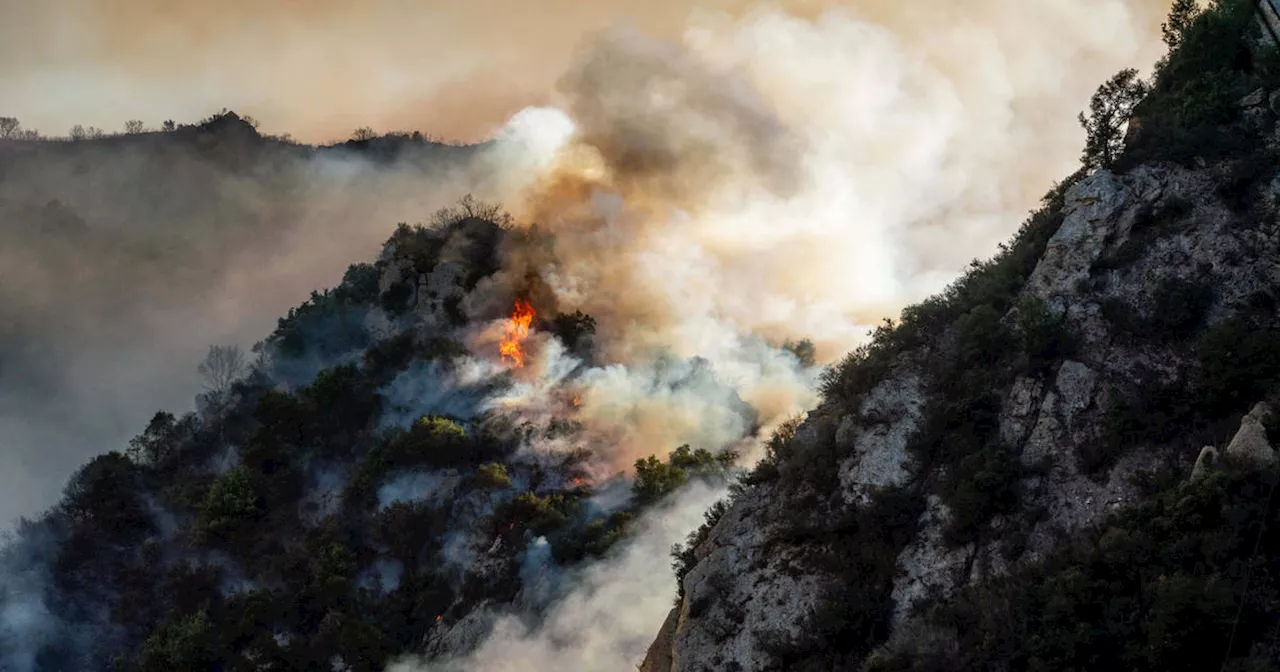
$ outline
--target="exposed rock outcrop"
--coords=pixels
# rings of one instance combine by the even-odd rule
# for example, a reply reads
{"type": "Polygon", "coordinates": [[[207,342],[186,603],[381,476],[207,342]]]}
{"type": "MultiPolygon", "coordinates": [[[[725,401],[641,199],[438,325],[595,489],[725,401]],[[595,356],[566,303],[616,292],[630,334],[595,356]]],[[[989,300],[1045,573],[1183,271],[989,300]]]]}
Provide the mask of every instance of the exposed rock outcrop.
{"type": "Polygon", "coordinates": [[[1240,428],[1234,436],[1226,450],[1227,455],[1234,458],[1263,466],[1275,463],[1276,454],[1268,439],[1264,421],[1272,411],[1266,402],[1259,402],[1242,420],[1240,428]]]}
{"type": "MultiPolygon", "coordinates": [[[[837,501],[852,511],[867,506],[883,488],[917,494],[924,504],[909,542],[898,548],[891,588],[892,613],[886,646],[901,646],[921,607],[966,585],[1048,557],[1066,536],[1095,525],[1116,508],[1141,501],[1140,476],[1171,467],[1201,475],[1217,451],[1178,444],[1112,446],[1107,435],[1125,398],[1196,376],[1195,354],[1187,341],[1161,331],[1217,324],[1248,309],[1280,285],[1280,240],[1274,215],[1241,227],[1238,207],[1224,201],[1221,166],[1192,169],[1158,164],[1138,166],[1123,174],[1102,170],[1080,180],[1063,194],[1060,221],[1022,287],[1021,296],[1040,300],[1074,337],[1074,351],[1049,366],[1026,370],[998,386],[997,436],[1021,464],[1018,510],[991,515],[977,534],[959,544],[947,531],[954,517],[945,500],[946,469],[917,464],[910,445],[937,409],[950,402],[921,361],[949,348],[944,339],[901,353],[878,381],[852,403],[828,403],[811,414],[797,433],[798,452],[837,454],[838,493],[814,492],[810,484],[791,489],[771,484],[757,486],[736,500],[696,553],[699,559],[684,580],[685,597],[650,650],[644,670],[779,669],[779,650],[809,627],[825,591],[839,578],[809,560],[829,543],[789,533],[776,512],[812,509],[811,503],[837,501]],[[1188,286],[1212,288],[1195,324],[1171,326],[1170,307],[1185,308],[1167,294],[1188,286]]],[[[1262,421],[1269,409],[1260,404],[1245,418],[1225,454],[1265,465],[1276,460],[1262,421]]],[[[1273,120],[1264,91],[1249,102],[1273,120]]],[[[1274,208],[1274,197],[1261,193],[1262,207],[1274,208]]]]}

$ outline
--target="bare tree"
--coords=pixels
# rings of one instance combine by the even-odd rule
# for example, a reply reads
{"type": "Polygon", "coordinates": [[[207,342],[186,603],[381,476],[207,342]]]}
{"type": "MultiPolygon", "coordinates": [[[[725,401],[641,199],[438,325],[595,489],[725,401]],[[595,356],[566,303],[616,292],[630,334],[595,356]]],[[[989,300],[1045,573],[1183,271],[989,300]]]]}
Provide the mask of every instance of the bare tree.
{"type": "Polygon", "coordinates": [[[504,212],[501,204],[488,202],[476,199],[470,194],[466,194],[452,207],[446,207],[436,211],[431,217],[430,225],[434,227],[445,227],[466,219],[475,218],[494,222],[500,225],[510,224],[510,215],[504,212]]]}
{"type": "Polygon", "coordinates": [[[41,139],[40,132],[36,129],[21,129],[13,135],[13,139],[33,141],[41,139]]]}
{"type": "Polygon", "coordinates": [[[86,130],[81,124],[75,124],[69,131],[69,135],[70,139],[76,141],[83,140],[86,136],[86,130]]]}
{"type": "Polygon", "coordinates": [[[162,123],[162,131],[169,132],[173,132],[176,128],[176,124],[174,120],[167,120],[162,123]]]}
{"type": "Polygon", "coordinates": [[[91,139],[98,139],[103,137],[105,133],[102,129],[94,126],[89,126],[86,130],[86,136],[91,139]]]}
{"type": "Polygon", "coordinates": [[[377,137],[376,132],[371,128],[366,126],[356,129],[352,134],[351,139],[355,141],[366,141],[371,140],[377,137]]]}
{"type": "Polygon", "coordinates": [[[143,132],[144,128],[144,121],[134,119],[126,121],[124,125],[125,134],[138,134],[143,132]]]}
{"type": "Polygon", "coordinates": [[[225,346],[216,346],[211,346],[205,359],[197,368],[205,383],[205,388],[211,393],[219,396],[229,390],[233,382],[239,378],[246,368],[246,362],[244,354],[240,347],[235,345],[225,346]]]}
{"type": "Polygon", "coordinates": [[[16,137],[20,128],[19,120],[13,117],[0,117],[0,138],[7,138],[16,137]]]}

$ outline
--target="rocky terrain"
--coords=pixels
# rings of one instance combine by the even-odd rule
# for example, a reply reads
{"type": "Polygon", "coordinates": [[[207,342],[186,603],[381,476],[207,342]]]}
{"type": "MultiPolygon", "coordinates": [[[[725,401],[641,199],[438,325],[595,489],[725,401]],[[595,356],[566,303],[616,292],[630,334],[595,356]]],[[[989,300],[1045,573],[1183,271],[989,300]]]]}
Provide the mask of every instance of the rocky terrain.
{"type": "MultiPolygon", "coordinates": [[[[1107,619],[1076,612],[1073,623],[1094,628],[1068,648],[1045,645],[1061,633],[1040,622],[994,625],[979,610],[1017,612],[1003,585],[1037,586],[1060,570],[1088,576],[1101,530],[1115,529],[1172,497],[1183,503],[1213,486],[1258,496],[1244,484],[1274,481],[1276,418],[1267,404],[1280,382],[1280,89],[1256,88],[1234,99],[1213,133],[1230,133],[1234,142],[1177,155],[1164,106],[1179,62],[1165,63],[1152,92],[1136,110],[1124,155],[1111,166],[1080,172],[1046,197],[1045,205],[993,261],[976,265],[941,296],[909,309],[827,377],[824,402],[792,430],[774,438],[769,457],[683,549],[681,595],[640,668],[649,672],[772,669],[1106,669],[1108,635],[1147,652],[1178,648],[1167,639],[1146,641],[1147,629],[1125,636],[1105,630],[1107,619]]],[[[1274,586],[1241,588],[1240,564],[1265,563],[1275,543],[1263,544],[1257,524],[1274,519],[1268,501],[1247,528],[1258,538],[1231,563],[1202,558],[1194,574],[1233,585],[1234,619],[1275,623],[1274,586]]],[[[1252,651],[1219,615],[1178,615],[1229,669],[1275,669],[1276,641],[1256,632],[1252,651]]],[[[1205,669],[1170,653],[1171,666],[1157,669],[1205,669]]],[[[1208,528],[1244,541],[1243,528],[1208,528]]],[[[1240,88],[1258,83],[1257,73],[1238,75],[1240,88]]],[[[1155,619],[1148,603],[1129,617],[1155,619]]],[[[1123,659],[1138,670],[1158,660],[1123,659]]]]}

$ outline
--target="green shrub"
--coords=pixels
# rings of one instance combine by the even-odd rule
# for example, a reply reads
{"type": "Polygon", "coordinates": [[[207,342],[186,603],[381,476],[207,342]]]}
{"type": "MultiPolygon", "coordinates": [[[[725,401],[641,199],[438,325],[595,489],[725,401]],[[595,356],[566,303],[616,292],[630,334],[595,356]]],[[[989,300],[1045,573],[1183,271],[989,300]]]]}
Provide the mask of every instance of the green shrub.
{"type": "Polygon", "coordinates": [[[1240,128],[1240,112],[1237,101],[1255,87],[1264,86],[1274,74],[1257,67],[1247,42],[1252,30],[1253,3],[1248,0],[1215,0],[1203,11],[1181,15],[1174,30],[1171,50],[1157,67],[1150,93],[1133,111],[1143,120],[1140,131],[1119,162],[1119,169],[1127,169],[1147,161],[1166,160],[1189,165],[1197,156],[1210,161],[1249,152],[1255,143],[1247,129],[1240,128]]]}
{"type": "Polygon", "coordinates": [[[205,611],[201,611],[169,622],[154,632],[144,643],[139,651],[138,666],[144,672],[171,672],[175,670],[199,670],[210,669],[214,661],[213,650],[217,644],[212,624],[205,611]]]}
{"type": "Polygon", "coordinates": [[[1227,320],[1206,332],[1195,348],[1195,352],[1199,365],[1197,386],[1206,412],[1222,415],[1247,411],[1250,406],[1280,386],[1280,330],[1255,326],[1247,317],[1236,317],[1227,320]]]}
{"type": "Polygon", "coordinates": [[[251,478],[244,469],[232,469],[212,483],[201,504],[199,525],[204,532],[216,536],[225,534],[253,521],[260,512],[259,498],[251,478]]]}
{"type": "Polygon", "coordinates": [[[1161,342],[1177,342],[1195,335],[1204,324],[1205,317],[1216,298],[1213,287],[1209,284],[1175,277],[1168,277],[1161,281],[1152,294],[1152,309],[1147,315],[1141,314],[1122,300],[1115,298],[1106,299],[1101,304],[1102,315],[1115,327],[1117,332],[1130,338],[1145,339],[1161,342]]]}
{"type": "Polygon", "coordinates": [[[678,489],[687,482],[688,476],[684,469],[669,463],[665,463],[652,456],[636,460],[635,466],[636,475],[632,490],[634,501],[641,505],[653,503],[678,489]]]}
{"type": "Polygon", "coordinates": [[[1055,316],[1044,301],[1027,294],[1019,301],[1014,319],[1013,330],[1019,342],[1024,360],[1022,367],[1029,371],[1038,373],[1046,370],[1052,365],[1074,356],[1078,347],[1078,340],[1067,326],[1065,313],[1060,316],[1055,316]]]}
{"type": "Polygon", "coordinates": [[[961,545],[978,537],[982,527],[996,515],[1017,512],[1020,499],[1020,482],[1025,473],[1015,450],[997,442],[988,444],[980,451],[961,458],[945,484],[943,500],[949,507],[950,516],[944,534],[948,542],[954,545],[961,545]]]}
{"type": "Polygon", "coordinates": [[[1143,671],[1225,669],[1270,669],[1280,649],[1274,635],[1274,605],[1280,598],[1280,580],[1262,569],[1280,560],[1280,538],[1264,533],[1264,523],[1274,515],[1277,473],[1239,470],[1230,466],[1194,483],[1183,480],[1166,488],[1147,503],[1120,511],[1098,529],[1087,531],[1039,565],[1024,567],[1008,577],[966,587],[928,615],[933,624],[956,634],[955,649],[916,657],[899,656],[874,669],[950,671],[981,669],[1034,670],[1122,669],[1143,671]]]}
{"type": "Polygon", "coordinates": [[[730,504],[728,500],[719,500],[704,513],[704,522],[695,530],[690,533],[683,544],[677,543],[671,548],[672,567],[675,574],[677,585],[677,593],[676,602],[678,606],[684,595],[684,579],[697,561],[696,550],[709,536],[712,530],[724,516],[728,509],[730,504]]]}
{"type": "Polygon", "coordinates": [[[511,487],[511,479],[507,472],[506,465],[499,463],[487,463],[480,466],[477,471],[476,478],[476,482],[478,486],[486,490],[501,490],[511,487]]]}

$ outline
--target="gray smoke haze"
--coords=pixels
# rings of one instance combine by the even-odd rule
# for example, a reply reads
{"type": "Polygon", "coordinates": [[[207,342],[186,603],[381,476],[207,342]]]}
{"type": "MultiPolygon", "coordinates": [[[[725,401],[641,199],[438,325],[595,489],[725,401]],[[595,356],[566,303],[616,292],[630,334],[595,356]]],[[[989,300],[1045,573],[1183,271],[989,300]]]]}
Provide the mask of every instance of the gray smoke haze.
{"type": "Polygon", "coordinates": [[[490,145],[421,151],[413,160],[387,161],[341,149],[320,151],[252,140],[240,145],[229,139],[214,149],[161,134],[69,143],[0,142],[0,474],[0,527],[54,503],[69,472],[92,455],[124,447],[156,410],[189,411],[201,384],[195,368],[209,344],[238,343],[245,349],[269,334],[278,319],[316,290],[336,285],[349,264],[372,260],[398,222],[420,222],[466,193],[497,200],[510,195],[514,179],[535,167],[526,160],[537,148],[511,134],[490,145]]]}

